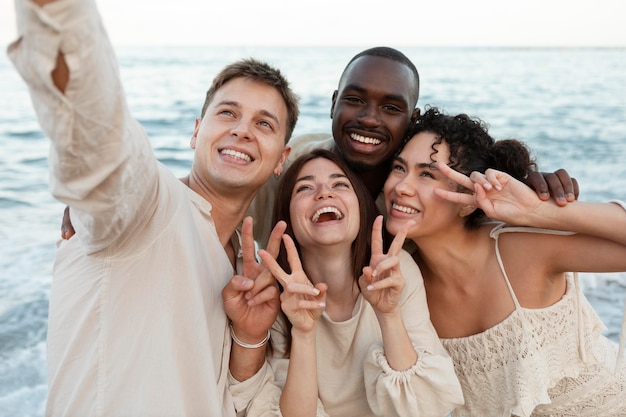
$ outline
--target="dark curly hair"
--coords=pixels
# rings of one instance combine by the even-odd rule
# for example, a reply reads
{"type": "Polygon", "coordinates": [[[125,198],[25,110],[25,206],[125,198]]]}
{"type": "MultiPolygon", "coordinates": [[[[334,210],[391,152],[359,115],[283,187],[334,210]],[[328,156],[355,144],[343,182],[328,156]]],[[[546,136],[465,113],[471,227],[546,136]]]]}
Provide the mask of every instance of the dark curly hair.
{"type": "MultiPolygon", "coordinates": [[[[436,146],[444,142],[449,146],[450,154],[449,166],[466,175],[470,175],[474,170],[483,173],[490,167],[507,173],[520,181],[524,181],[530,171],[536,169],[535,161],[531,157],[530,151],[524,143],[515,139],[495,140],[489,135],[487,123],[477,118],[472,118],[466,114],[448,115],[443,113],[436,107],[429,107],[408,132],[404,143],[401,148],[417,134],[421,132],[429,132],[435,134],[437,138],[432,146],[431,161],[438,151],[436,146]]],[[[486,220],[483,210],[478,209],[466,218],[466,227],[471,228],[476,227],[486,220]]]]}

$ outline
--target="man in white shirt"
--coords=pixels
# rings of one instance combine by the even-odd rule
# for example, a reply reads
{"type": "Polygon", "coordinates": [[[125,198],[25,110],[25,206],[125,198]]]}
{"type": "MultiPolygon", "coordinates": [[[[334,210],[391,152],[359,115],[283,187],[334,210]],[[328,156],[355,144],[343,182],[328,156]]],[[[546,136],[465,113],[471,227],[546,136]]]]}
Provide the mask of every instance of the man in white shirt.
{"type": "Polygon", "coordinates": [[[249,278],[237,274],[241,244],[235,232],[258,189],[273,174],[279,174],[290,149],[286,145],[298,118],[298,100],[279,71],[257,60],[243,60],[227,66],[215,79],[208,92],[201,119],[196,120],[190,146],[195,150],[191,173],[181,181],[156,160],[144,130],[129,114],[119,77],[116,60],[93,0],[16,0],[18,39],[9,46],[9,56],[27,84],[42,128],[51,140],[50,162],[52,194],[70,206],[76,237],[59,242],[50,299],[48,339],[49,387],[46,416],[236,416],[271,373],[265,361],[266,330],[273,321],[279,307],[277,289],[260,267],[248,268],[249,278]],[[257,304],[233,302],[247,293],[259,295],[257,304]]]}

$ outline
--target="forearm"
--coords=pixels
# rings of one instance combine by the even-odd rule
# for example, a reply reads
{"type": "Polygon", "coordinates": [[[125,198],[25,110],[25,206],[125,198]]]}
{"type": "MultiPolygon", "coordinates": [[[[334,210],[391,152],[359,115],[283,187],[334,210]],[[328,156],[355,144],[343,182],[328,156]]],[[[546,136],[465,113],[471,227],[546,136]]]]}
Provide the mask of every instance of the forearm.
{"type": "Polygon", "coordinates": [[[610,203],[597,203],[574,201],[563,207],[558,207],[550,202],[543,203],[537,211],[530,216],[529,221],[531,226],[551,229],[571,231],[612,241],[626,246],[626,210],[618,204],[610,203]]]}
{"type": "Polygon", "coordinates": [[[265,363],[268,340],[257,338],[255,342],[248,343],[247,341],[238,338],[231,326],[231,331],[233,335],[229,365],[229,369],[232,376],[238,381],[242,382],[250,378],[258,372],[265,363]]]}
{"type": "Polygon", "coordinates": [[[378,321],[381,329],[385,356],[390,367],[395,370],[402,371],[410,368],[416,363],[418,358],[403,321],[401,313],[399,311],[392,314],[377,314],[378,321]]]}
{"type": "Polygon", "coordinates": [[[287,377],[280,400],[280,406],[281,412],[284,417],[297,417],[316,416],[317,408],[318,391],[317,374],[316,331],[314,327],[312,331],[304,333],[300,332],[296,329],[292,329],[292,340],[287,377]]]}
{"type": "Polygon", "coordinates": [[[145,208],[146,196],[156,191],[157,164],[144,131],[131,117],[126,105],[114,54],[93,1],[54,1],[42,8],[27,0],[15,2],[19,39],[9,46],[9,56],[28,85],[41,127],[52,142],[50,156],[51,179],[50,184],[52,195],[77,210],[76,215],[86,214],[83,223],[92,227],[88,236],[101,241],[115,239],[107,234],[113,230],[120,233],[135,222],[135,215],[145,208]]]}

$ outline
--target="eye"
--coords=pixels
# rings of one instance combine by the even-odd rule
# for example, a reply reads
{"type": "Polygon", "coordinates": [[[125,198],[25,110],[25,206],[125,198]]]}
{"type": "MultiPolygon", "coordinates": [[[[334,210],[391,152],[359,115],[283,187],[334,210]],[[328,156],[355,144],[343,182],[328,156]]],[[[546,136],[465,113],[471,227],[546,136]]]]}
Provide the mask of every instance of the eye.
{"type": "Polygon", "coordinates": [[[295,193],[299,193],[305,191],[313,190],[313,188],[311,185],[307,184],[302,184],[298,186],[297,186],[295,190],[295,193]]]}
{"type": "Polygon", "coordinates": [[[405,168],[402,165],[395,163],[392,166],[392,171],[396,171],[402,173],[406,172],[405,168]]]}
{"type": "Polygon", "coordinates": [[[345,181],[339,181],[333,185],[333,187],[338,188],[347,188],[347,189],[351,188],[351,184],[349,182],[345,181]]]}
{"type": "Polygon", "coordinates": [[[232,111],[225,109],[218,111],[218,115],[230,116],[234,117],[234,113],[232,111]]]}
{"type": "Polygon", "coordinates": [[[258,123],[262,126],[273,130],[273,125],[269,122],[267,120],[263,120],[258,123]]]}
{"type": "Polygon", "coordinates": [[[428,171],[422,171],[420,174],[421,177],[431,178],[432,179],[436,179],[432,172],[428,171]]]}
{"type": "Polygon", "coordinates": [[[382,108],[386,111],[394,113],[403,113],[403,109],[395,105],[384,105],[382,108]]]}
{"type": "Polygon", "coordinates": [[[360,97],[354,96],[347,96],[343,98],[343,100],[352,103],[363,103],[363,101],[360,97]]]}

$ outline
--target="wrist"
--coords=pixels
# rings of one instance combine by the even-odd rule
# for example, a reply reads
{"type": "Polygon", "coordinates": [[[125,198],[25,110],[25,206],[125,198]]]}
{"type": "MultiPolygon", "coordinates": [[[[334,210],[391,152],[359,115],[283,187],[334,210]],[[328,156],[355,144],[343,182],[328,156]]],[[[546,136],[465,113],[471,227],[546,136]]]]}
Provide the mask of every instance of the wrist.
{"type": "Polygon", "coordinates": [[[270,338],[270,331],[268,328],[266,336],[262,339],[257,339],[256,341],[252,341],[252,343],[247,339],[243,340],[239,338],[236,334],[234,329],[232,323],[229,324],[231,337],[234,343],[239,346],[248,349],[257,349],[265,346],[268,342],[270,338]]]}

